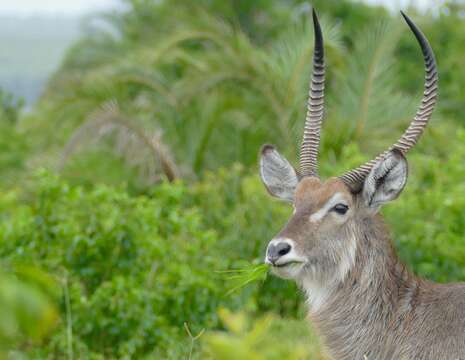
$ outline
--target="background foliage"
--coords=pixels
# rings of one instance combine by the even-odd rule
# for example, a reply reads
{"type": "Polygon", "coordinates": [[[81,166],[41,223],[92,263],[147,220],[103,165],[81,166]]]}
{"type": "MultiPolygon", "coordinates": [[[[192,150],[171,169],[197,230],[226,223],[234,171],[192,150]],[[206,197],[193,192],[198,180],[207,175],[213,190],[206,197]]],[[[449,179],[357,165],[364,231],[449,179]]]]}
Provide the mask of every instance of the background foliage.
{"type": "MultiPolygon", "coordinates": [[[[100,26],[89,26],[89,34],[74,45],[32,112],[21,113],[22,104],[4,92],[0,92],[0,259],[0,356],[46,359],[178,358],[323,359],[315,333],[302,321],[305,311],[301,295],[294,285],[271,277],[232,294],[226,294],[233,286],[220,271],[261,263],[267,241],[277,232],[290,214],[290,208],[269,198],[256,175],[257,150],[265,142],[275,143],[290,159],[294,159],[302,130],[313,35],[309,20],[310,4],[305,1],[195,1],[126,0],[127,12],[99,15],[100,26]]],[[[395,140],[414,114],[423,80],[420,50],[404,23],[384,9],[349,1],[313,1],[322,18],[328,61],[328,109],[324,126],[321,162],[323,175],[333,176],[365,160],[395,140]]],[[[439,61],[441,82],[440,106],[421,143],[408,157],[411,167],[409,183],[400,199],[383,210],[402,258],[419,274],[440,282],[465,280],[464,216],[465,138],[462,101],[465,96],[465,73],[460,65],[465,28],[463,3],[447,0],[438,13],[422,15],[409,11],[430,39],[439,61]]]]}

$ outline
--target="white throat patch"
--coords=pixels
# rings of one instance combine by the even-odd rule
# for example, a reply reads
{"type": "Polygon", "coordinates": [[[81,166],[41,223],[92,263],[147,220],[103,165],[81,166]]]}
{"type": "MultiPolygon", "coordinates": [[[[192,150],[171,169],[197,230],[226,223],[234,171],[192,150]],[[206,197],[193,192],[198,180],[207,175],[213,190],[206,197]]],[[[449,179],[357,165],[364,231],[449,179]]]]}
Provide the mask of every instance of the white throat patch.
{"type": "Polygon", "coordinates": [[[345,280],[350,270],[354,267],[357,247],[356,236],[352,236],[350,240],[349,247],[343,256],[335,274],[331,279],[324,282],[319,281],[314,279],[312,275],[315,270],[312,268],[309,275],[302,279],[301,285],[306,294],[308,304],[312,312],[317,312],[324,306],[339,284],[345,280]]]}
{"type": "Polygon", "coordinates": [[[310,279],[304,279],[302,285],[304,291],[306,295],[308,305],[313,312],[317,312],[327,301],[332,291],[334,284],[323,284],[317,281],[310,279]]]}
{"type": "Polygon", "coordinates": [[[348,249],[347,253],[345,253],[341,260],[341,263],[339,264],[338,273],[339,281],[344,281],[346,277],[350,270],[354,267],[355,263],[356,252],[357,248],[357,244],[355,236],[352,235],[352,236],[348,245],[348,249]]]}

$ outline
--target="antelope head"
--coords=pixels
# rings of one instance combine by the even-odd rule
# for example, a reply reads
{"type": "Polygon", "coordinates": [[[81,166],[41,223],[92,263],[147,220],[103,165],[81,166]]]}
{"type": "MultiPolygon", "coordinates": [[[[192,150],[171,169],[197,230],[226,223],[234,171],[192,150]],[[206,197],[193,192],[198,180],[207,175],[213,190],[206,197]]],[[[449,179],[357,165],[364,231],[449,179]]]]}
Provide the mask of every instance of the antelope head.
{"type": "Polygon", "coordinates": [[[404,134],[387,150],[372,160],[340,176],[322,180],[317,174],[317,159],[320,140],[320,129],[323,117],[325,72],[323,42],[322,34],[316,14],[313,11],[313,18],[315,37],[312,71],[304,132],[300,153],[300,169],[296,170],[272,145],[266,145],[262,148],[260,162],[260,173],[262,181],[270,194],[293,205],[295,211],[286,225],[268,244],[265,261],[272,266],[273,272],[280,277],[292,279],[302,283],[325,284],[329,281],[343,280],[356,261],[356,252],[364,238],[363,230],[366,223],[374,220],[381,205],[397,197],[406,184],[408,169],[405,155],[416,143],[428,122],[436,102],[438,77],[434,55],[426,38],[409,17],[401,13],[420,45],[424,57],[426,76],[423,97],[418,111],[404,134]]]}

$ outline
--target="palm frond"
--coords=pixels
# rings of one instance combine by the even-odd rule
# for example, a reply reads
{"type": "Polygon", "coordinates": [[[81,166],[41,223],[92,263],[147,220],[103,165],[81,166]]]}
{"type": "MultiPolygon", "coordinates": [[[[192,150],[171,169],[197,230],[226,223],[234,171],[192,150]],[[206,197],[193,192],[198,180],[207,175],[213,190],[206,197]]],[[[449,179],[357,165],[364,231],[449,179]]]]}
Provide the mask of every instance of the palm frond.
{"type": "Polygon", "coordinates": [[[396,59],[395,54],[396,45],[401,33],[397,22],[388,23],[384,21],[375,28],[361,32],[354,41],[355,47],[347,62],[347,68],[337,74],[335,89],[329,107],[330,120],[328,124],[334,139],[329,140],[332,148],[340,149],[343,143],[351,141],[360,141],[369,147],[376,145],[379,151],[382,147],[371,142],[373,138],[379,139],[383,137],[373,135],[392,130],[401,123],[407,123],[413,113],[413,102],[411,97],[401,93],[397,87],[399,83],[395,63],[396,59]]]}
{"type": "Polygon", "coordinates": [[[114,140],[113,148],[116,153],[124,157],[128,165],[138,168],[140,172],[144,174],[144,178],[152,183],[158,181],[160,178],[159,174],[160,170],[169,181],[173,181],[181,176],[178,166],[174,162],[172,158],[171,152],[166,145],[162,142],[160,133],[148,134],[132,120],[123,114],[121,112],[115,102],[108,102],[88,118],[73,134],[63,150],[59,166],[60,170],[69,161],[70,157],[84,146],[100,141],[105,137],[111,136],[114,140]]]}

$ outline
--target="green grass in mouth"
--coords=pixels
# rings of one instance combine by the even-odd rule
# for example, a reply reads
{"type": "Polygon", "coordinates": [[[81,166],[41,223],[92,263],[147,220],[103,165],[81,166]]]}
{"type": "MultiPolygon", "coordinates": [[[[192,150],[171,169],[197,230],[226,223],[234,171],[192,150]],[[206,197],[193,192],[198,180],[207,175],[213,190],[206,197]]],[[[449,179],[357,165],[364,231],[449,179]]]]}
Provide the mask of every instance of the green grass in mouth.
{"type": "Polygon", "coordinates": [[[216,272],[225,275],[225,280],[232,282],[232,288],[225,295],[229,295],[238,290],[256,281],[265,281],[268,271],[270,267],[268,264],[260,264],[258,265],[252,265],[242,269],[222,270],[216,272]]]}

